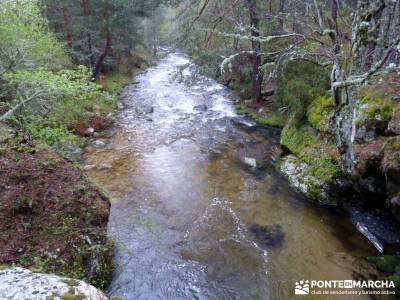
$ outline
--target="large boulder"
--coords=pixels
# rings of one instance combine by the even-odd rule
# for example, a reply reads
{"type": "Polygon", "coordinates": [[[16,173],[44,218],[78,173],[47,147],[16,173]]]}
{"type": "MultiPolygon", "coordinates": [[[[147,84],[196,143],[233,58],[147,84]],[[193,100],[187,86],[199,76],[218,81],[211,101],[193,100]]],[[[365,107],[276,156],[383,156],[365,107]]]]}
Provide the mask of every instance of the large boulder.
{"type": "Polygon", "coordinates": [[[280,172],[286,177],[292,187],[306,196],[311,199],[319,202],[322,204],[334,204],[328,195],[329,188],[323,181],[316,177],[311,175],[310,169],[312,168],[309,165],[293,155],[290,155],[283,157],[279,167],[280,172]]]}
{"type": "Polygon", "coordinates": [[[20,268],[13,268],[0,271],[0,299],[19,300],[45,300],[50,299],[54,300],[71,299],[104,300],[108,300],[109,299],[104,293],[92,286],[82,281],[59,276],[50,274],[36,273],[26,269],[20,268]]]}

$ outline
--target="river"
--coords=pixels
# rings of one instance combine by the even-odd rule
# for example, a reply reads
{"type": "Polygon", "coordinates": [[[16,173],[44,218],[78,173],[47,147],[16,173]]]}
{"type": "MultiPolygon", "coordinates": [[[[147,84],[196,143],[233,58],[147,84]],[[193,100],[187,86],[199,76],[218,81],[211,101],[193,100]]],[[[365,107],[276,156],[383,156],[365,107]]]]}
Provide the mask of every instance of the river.
{"type": "Polygon", "coordinates": [[[352,279],[354,274],[353,262],[356,258],[377,253],[372,247],[355,229],[348,217],[334,210],[316,206],[292,191],[286,182],[275,171],[273,166],[280,133],[271,128],[251,130],[240,124],[246,121],[236,115],[233,104],[236,98],[228,89],[214,81],[199,74],[193,64],[182,54],[171,53],[136,78],[136,82],[124,90],[122,97],[124,105],[113,127],[98,139],[105,143],[105,147],[87,146],[85,161],[89,177],[113,197],[108,235],[116,242],[116,270],[109,292],[124,299],[294,299],[294,282],[304,279],[326,280],[331,279],[352,279]],[[250,230],[253,224],[266,225],[278,224],[284,233],[283,243],[266,247],[250,230]],[[263,168],[255,170],[243,163],[245,157],[255,158],[263,163],[263,168]],[[155,110],[148,114],[137,113],[150,106],[155,110]],[[193,107],[206,104],[207,109],[193,107]]]}

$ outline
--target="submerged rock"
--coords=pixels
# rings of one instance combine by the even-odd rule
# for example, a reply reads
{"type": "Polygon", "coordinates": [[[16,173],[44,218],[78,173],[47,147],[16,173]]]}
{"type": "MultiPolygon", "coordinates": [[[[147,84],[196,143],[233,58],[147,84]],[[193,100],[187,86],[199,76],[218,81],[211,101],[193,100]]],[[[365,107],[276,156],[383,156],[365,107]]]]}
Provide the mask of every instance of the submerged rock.
{"type": "Polygon", "coordinates": [[[282,230],[281,225],[277,224],[268,225],[262,226],[258,224],[253,224],[250,228],[250,232],[254,235],[259,242],[265,246],[269,247],[274,246],[280,246],[283,242],[284,238],[284,234],[282,230]]]}
{"type": "Polygon", "coordinates": [[[257,168],[257,162],[256,158],[248,157],[244,157],[243,159],[243,163],[248,166],[252,168],[257,168]]]}
{"type": "Polygon", "coordinates": [[[193,107],[194,110],[199,111],[207,111],[208,107],[204,104],[200,104],[202,105],[197,105],[193,107]]]}
{"type": "Polygon", "coordinates": [[[95,148],[104,148],[106,145],[107,144],[103,141],[99,140],[95,140],[92,144],[95,148]]]}
{"type": "Polygon", "coordinates": [[[20,268],[13,268],[0,271],[0,299],[19,300],[37,300],[52,299],[56,300],[67,299],[109,300],[101,291],[90,285],[82,281],[59,276],[50,274],[36,273],[26,269],[20,268]]]}
{"type": "Polygon", "coordinates": [[[257,125],[254,121],[248,118],[240,117],[235,117],[237,118],[232,118],[231,120],[233,124],[245,130],[252,131],[256,129],[257,125]]]}
{"type": "Polygon", "coordinates": [[[135,109],[136,113],[141,114],[146,114],[153,113],[154,111],[154,107],[152,105],[144,103],[140,103],[136,105],[135,109]]]}

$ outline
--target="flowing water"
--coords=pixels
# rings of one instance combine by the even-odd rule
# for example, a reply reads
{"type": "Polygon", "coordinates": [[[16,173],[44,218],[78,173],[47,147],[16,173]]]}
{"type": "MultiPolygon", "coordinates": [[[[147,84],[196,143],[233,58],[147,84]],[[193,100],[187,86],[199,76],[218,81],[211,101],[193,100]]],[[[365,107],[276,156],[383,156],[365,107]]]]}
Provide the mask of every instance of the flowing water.
{"type": "Polygon", "coordinates": [[[347,217],[337,212],[315,206],[290,190],[286,182],[277,175],[272,167],[277,147],[279,133],[273,129],[245,130],[245,121],[236,116],[233,106],[236,97],[220,84],[198,74],[194,65],[180,53],[168,55],[135,79],[136,83],[126,88],[122,96],[125,107],[120,113],[115,125],[102,139],[107,145],[103,148],[88,147],[85,160],[90,178],[104,188],[113,198],[108,234],[116,243],[116,258],[117,268],[109,292],[124,299],[294,299],[294,283],[302,279],[353,279],[354,269],[349,262],[356,257],[377,253],[354,228],[347,217]],[[266,225],[279,224],[284,234],[284,243],[267,247],[248,230],[253,224],[266,225]],[[243,163],[245,157],[256,158],[263,168],[254,170],[243,163]],[[146,115],[137,113],[151,105],[155,111],[146,115]],[[209,109],[202,111],[193,107],[206,104],[209,109]]]}

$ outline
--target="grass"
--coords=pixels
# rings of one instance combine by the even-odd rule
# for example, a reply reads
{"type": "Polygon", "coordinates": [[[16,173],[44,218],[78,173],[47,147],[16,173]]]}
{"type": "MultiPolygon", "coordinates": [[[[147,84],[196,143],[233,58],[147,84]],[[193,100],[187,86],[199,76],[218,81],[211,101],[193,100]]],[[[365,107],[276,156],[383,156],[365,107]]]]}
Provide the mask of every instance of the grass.
{"type": "Polygon", "coordinates": [[[100,84],[102,85],[103,89],[115,95],[117,95],[122,91],[125,86],[129,85],[132,81],[133,76],[132,75],[128,75],[118,71],[114,71],[112,72],[107,74],[100,79],[100,84]]]}
{"type": "Polygon", "coordinates": [[[275,127],[282,128],[284,127],[286,123],[286,119],[284,115],[274,111],[270,111],[263,115],[262,115],[258,113],[252,109],[244,105],[237,105],[236,108],[236,112],[239,114],[248,116],[253,119],[256,123],[262,126],[271,126],[275,127]]]}

